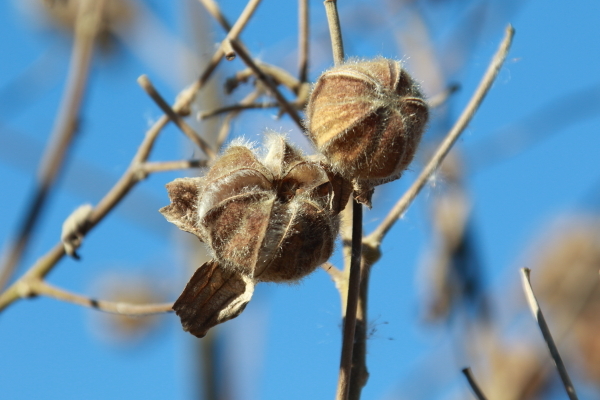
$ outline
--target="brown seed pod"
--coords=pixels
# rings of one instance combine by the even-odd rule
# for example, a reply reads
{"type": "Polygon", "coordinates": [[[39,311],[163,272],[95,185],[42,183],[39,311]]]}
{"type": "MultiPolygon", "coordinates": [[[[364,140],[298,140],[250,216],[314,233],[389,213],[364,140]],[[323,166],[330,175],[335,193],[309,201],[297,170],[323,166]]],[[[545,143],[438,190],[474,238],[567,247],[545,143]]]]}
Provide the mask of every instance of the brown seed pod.
{"type": "Polygon", "coordinates": [[[327,158],[336,172],[353,181],[357,190],[367,197],[373,186],[397,179],[412,161],[428,118],[428,107],[415,83],[398,61],[380,58],[369,61],[351,61],[331,69],[322,74],[315,85],[310,96],[306,112],[306,126],[315,145],[327,158]]]}
{"type": "Polygon", "coordinates": [[[267,142],[268,154],[261,160],[245,145],[235,144],[228,148],[203,178],[179,178],[166,186],[172,203],[160,210],[167,219],[183,230],[194,234],[212,250],[214,259],[199,269],[219,268],[222,272],[198,272],[193,276],[197,283],[190,283],[174,307],[187,327],[196,326],[191,333],[202,335],[213,325],[238,315],[251,296],[254,284],[261,281],[290,282],[300,279],[313,271],[331,256],[338,227],[337,213],[344,207],[349,195],[343,178],[328,170],[319,163],[310,161],[278,135],[272,135],[267,142]],[[186,298],[197,298],[190,291],[198,291],[208,298],[219,298],[220,304],[203,304],[192,308],[186,298]],[[221,283],[236,282],[237,291],[232,295],[213,282],[218,277],[221,283]],[[218,317],[211,318],[215,311],[223,312],[227,309],[231,310],[218,317]],[[231,309],[229,300],[238,305],[231,309]],[[179,314],[185,308],[185,317],[179,314]],[[245,302],[235,300],[243,297],[245,302]]]}

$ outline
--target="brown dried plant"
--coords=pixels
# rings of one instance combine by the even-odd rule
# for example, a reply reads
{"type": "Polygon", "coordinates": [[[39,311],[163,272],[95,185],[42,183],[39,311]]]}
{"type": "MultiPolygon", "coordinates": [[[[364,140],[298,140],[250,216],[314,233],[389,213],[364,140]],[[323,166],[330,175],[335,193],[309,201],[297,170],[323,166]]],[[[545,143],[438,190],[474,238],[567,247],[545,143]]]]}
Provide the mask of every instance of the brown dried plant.
{"type": "MultiPolygon", "coordinates": [[[[370,204],[373,187],[398,178],[411,161],[426,124],[429,109],[415,83],[398,62],[380,58],[370,61],[345,61],[340,22],[335,0],[324,1],[330,31],[335,67],[323,74],[308,97],[308,32],[307,3],[301,0],[300,71],[298,80],[290,80],[287,74],[256,61],[238,38],[261,1],[250,0],[236,23],[230,25],[212,0],[202,0],[203,5],[228,33],[200,76],[179,94],[171,107],[145,75],[137,81],[165,114],[148,131],[126,172],[98,204],[75,212],[65,225],[62,240],[0,294],[0,311],[21,299],[37,296],[46,296],[116,314],[141,315],[176,311],[185,329],[202,338],[212,326],[239,315],[252,296],[256,282],[295,282],[321,266],[326,266],[342,297],[344,326],[337,399],[359,398],[368,377],[366,365],[366,328],[369,273],[381,254],[381,241],[425,185],[471,120],[492,84],[507,55],[514,31],[508,26],[504,39],[474,94],[461,115],[410,188],[398,201],[378,227],[366,236],[362,232],[362,203],[370,204]],[[166,186],[172,203],[160,210],[164,216],[181,229],[197,236],[210,250],[213,259],[199,267],[176,303],[136,304],[91,299],[48,284],[45,278],[65,255],[75,256],[85,237],[140,182],[152,173],[204,167],[210,167],[203,177],[178,179],[166,186]],[[299,112],[308,99],[306,126],[321,155],[313,158],[305,156],[280,136],[270,136],[264,158],[244,144],[234,141],[219,158],[219,149],[228,137],[228,119],[215,144],[200,136],[185,118],[191,114],[191,106],[221,61],[240,57],[260,84],[243,103],[227,111],[235,114],[252,107],[257,95],[268,94],[302,131],[304,124],[299,112]],[[203,159],[148,162],[158,135],[172,121],[204,155],[203,159]],[[344,270],[326,263],[334,248],[340,212],[352,213],[352,235],[346,229],[341,232],[347,258],[344,270]],[[291,88],[295,98],[290,101],[278,90],[281,85],[291,88]],[[351,207],[346,206],[352,187],[355,191],[351,207]]],[[[53,182],[74,131],[93,46],[102,28],[104,2],[80,0],[74,26],[92,15],[95,28],[91,33],[80,33],[73,53],[83,52],[82,65],[76,64],[74,89],[65,93],[67,108],[65,120],[57,125],[57,137],[64,138],[58,152],[50,152],[53,174],[47,178],[42,197],[53,182]]],[[[4,281],[8,281],[29,238],[25,233],[13,251],[13,260],[5,271],[4,281]]]]}
{"type": "Polygon", "coordinates": [[[280,135],[268,136],[266,156],[260,161],[247,145],[234,142],[214,164],[204,177],[178,179],[167,185],[172,204],[160,210],[163,215],[181,229],[195,235],[210,248],[213,259],[199,268],[173,307],[181,319],[185,330],[202,338],[210,327],[239,315],[251,298],[256,282],[291,282],[299,280],[328,260],[332,253],[338,228],[337,214],[347,203],[349,192],[343,188],[348,186],[341,177],[329,171],[321,164],[307,159],[280,135]]]}

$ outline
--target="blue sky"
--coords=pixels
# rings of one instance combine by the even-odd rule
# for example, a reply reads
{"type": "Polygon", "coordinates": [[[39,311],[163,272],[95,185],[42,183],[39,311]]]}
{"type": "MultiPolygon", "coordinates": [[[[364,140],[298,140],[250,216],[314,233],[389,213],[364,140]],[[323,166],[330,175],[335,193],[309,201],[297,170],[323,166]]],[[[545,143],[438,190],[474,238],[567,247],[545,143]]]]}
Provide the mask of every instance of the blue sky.
{"type": "MultiPolygon", "coordinates": [[[[466,187],[473,203],[472,219],[488,288],[499,308],[508,297],[518,292],[519,262],[529,243],[559,216],[573,212],[596,211],[600,195],[600,50],[600,4],[595,1],[552,2],[542,1],[506,2],[489,0],[477,31],[465,37],[453,36],[469,50],[460,67],[443,66],[451,81],[462,85],[444,110],[436,111],[426,140],[434,141],[456,118],[469,99],[499,43],[508,21],[516,28],[515,41],[506,64],[483,105],[457,145],[465,156],[466,187]],[[532,138],[531,125],[539,140],[521,146],[519,141],[532,138]],[[553,107],[535,121],[530,117],[545,107],[553,107]]],[[[165,399],[193,399],[199,377],[193,362],[197,339],[183,332],[175,315],[161,316],[151,330],[139,340],[110,339],[110,327],[96,312],[42,297],[16,303],[0,315],[0,397],[8,399],[165,399]]],[[[244,314],[220,328],[219,351],[235,399],[330,399],[335,395],[341,335],[339,296],[327,274],[320,270],[297,285],[260,284],[244,314]]],[[[383,258],[373,269],[370,298],[369,381],[363,393],[365,399],[423,398],[448,399],[467,390],[459,371],[472,360],[454,356],[452,342],[457,326],[422,324],[422,273],[417,270],[431,244],[427,203],[442,187],[430,185],[383,242],[383,258]]],[[[121,42],[112,54],[96,57],[83,112],[82,128],[62,176],[18,271],[19,275],[57,242],[63,220],[82,202],[95,204],[126,168],[150,123],[162,114],[137,84],[136,77],[146,73],[169,101],[192,79],[197,66],[185,65],[176,48],[151,47],[145,56],[121,42]]],[[[70,38],[39,26],[14,2],[0,2],[0,181],[4,188],[0,195],[0,241],[3,247],[16,228],[33,185],[38,157],[51,131],[67,73],[70,38]],[[42,67],[14,92],[9,86],[42,56],[42,67]]],[[[147,280],[170,301],[176,299],[188,275],[189,236],[166,222],[155,210],[169,202],[163,186],[181,173],[165,173],[149,177],[84,240],[81,262],[63,259],[50,276],[50,282],[76,292],[106,297],[106,284],[147,280]]],[[[398,13],[384,14],[379,25],[371,22],[383,8],[367,1],[339,1],[347,55],[361,57],[384,56],[411,61],[411,54],[402,54],[392,32],[407,21],[398,13]]],[[[242,37],[251,53],[263,60],[296,72],[296,3],[264,0],[242,37]]],[[[453,49],[447,42],[466,14],[482,2],[447,2],[421,1],[436,49],[453,49]]],[[[149,0],[144,3],[168,33],[204,58],[190,34],[196,3],[149,0]]],[[[301,147],[309,148],[289,118],[275,119],[271,112],[248,112],[233,125],[232,135],[258,140],[266,128],[288,133],[301,147]]],[[[365,231],[372,230],[420,171],[425,155],[423,151],[403,178],[378,190],[373,210],[365,212],[365,231]]],[[[311,80],[331,64],[322,2],[311,1],[312,39],[319,44],[312,47],[311,80]]],[[[172,125],[160,136],[152,160],[169,160],[191,157],[192,149],[172,125]]],[[[233,22],[243,8],[243,2],[224,2],[223,11],[233,22]]],[[[243,67],[239,60],[221,66],[218,81],[243,67]]],[[[211,22],[211,44],[223,38],[222,31],[211,22]]],[[[459,54],[447,54],[445,60],[461,59],[459,54]]],[[[341,256],[337,253],[331,261],[341,266],[341,256]]],[[[527,332],[534,332],[533,324],[522,323],[527,332]]]]}

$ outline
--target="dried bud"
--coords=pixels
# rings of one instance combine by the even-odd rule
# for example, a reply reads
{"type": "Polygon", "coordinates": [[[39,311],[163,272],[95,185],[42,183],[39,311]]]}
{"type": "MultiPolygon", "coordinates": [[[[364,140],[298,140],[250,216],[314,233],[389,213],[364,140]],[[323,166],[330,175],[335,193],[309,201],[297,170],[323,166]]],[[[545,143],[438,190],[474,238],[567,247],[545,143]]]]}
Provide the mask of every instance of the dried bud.
{"type": "MultiPolygon", "coordinates": [[[[259,281],[288,282],[300,279],[313,271],[330,257],[338,227],[337,215],[349,197],[342,177],[327,170],[319,163],[307,160],[280,136],[272,135],[267,142],[269,153],[261,160],[245,145],[236,144],[229,147],[203,178],[190,178],[178,179],[167,185],[172,204],[160,210],[167,219],[181,229],[194,234],[212,249],[214,260],[199,268],[221,268],[222,281],[243,283],[248,287],[259,281]]],[[[206,320],[218,310],[223,311],[227,305],[205,304],[192,315],[204,315],[206,320]]],[[[186,294],[193,286],[191,281],[176,306],[190,306],[186,294]]],[[[194,331],[199,332],[222,321],[224,317],[219,317],[208,325],[202,322],[194,331]]],[[[236,296],[245,298],[245,305],[251,296],[251,291],[239,289],[236,296]]],[[[243,308],[238,305],[233,312],[227,312],[228,319],[238,315],[243,308]]],[[[234,301],[232,296],[218,296],[234,301]]]]}
{"type": "Polygon", "coordinates": [[[317,147],[328,159],[335,171],[353,181],[358,192],[368,199],[373,186],[397,179],[413,158],[428,118],[428,108],[417,86],[399,62],[382,58],[369,61],[349,62],[329,70],[322,74],[311,93],[306,112],[306,124],[311,138],[317,147]]]}

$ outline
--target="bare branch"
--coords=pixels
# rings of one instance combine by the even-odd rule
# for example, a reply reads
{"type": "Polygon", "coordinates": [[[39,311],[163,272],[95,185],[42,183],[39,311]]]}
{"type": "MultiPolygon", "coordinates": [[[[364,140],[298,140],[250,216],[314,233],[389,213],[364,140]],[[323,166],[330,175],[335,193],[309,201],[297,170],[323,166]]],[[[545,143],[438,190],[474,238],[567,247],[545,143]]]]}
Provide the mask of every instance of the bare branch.
{"type": "Polygon", "coordinates": [[[222,107],[212,110],[201,112],[197,115],[199,119],[204,119],[216,116],[224,113],[237,112],[245,110],[254,109],[263,109],[276,108],[280,107],[280,104],[276,102],[266,102],[262,103],[254,103],[246,104],[240,103],[222,107]]]}
{"type": "Polygon", "coordinates": [[[543,315],[531,286],[530,277],[530,269],[526,268],[521,269],[523,287],[528,303],[534,317],[538,323],[541,332],[550,352],[551,357],[554,361],[568,396],[572,400],[577,400],[578,398],[565,366],[560,355],[557,347],[552,337],[551,333],[543,315]]]}
{"type": "Polygon", "coordinates": [[[462,369],[462,372],[465,376],[473,392],[473,393],[478,400],[487,400],[486,396],[484,394],[479,387],[469,367],[462,369]]]}
{"type": "Polygon", "coordinates": [[[4,289],[17,267],[28,245],[31,234],[36,228],[39,217],[45,208],[46,200],[67,158],[68,152],[77,129],[79,116],[86,88],[96,38],[100,28],[104,5],[104,1],[90,1],[79,3],[75,25],[75,38],[71,56],[69,71],[66,86],[50,140],[38,169],[38,184],[29,200],[28,206],[15,238],[6,251],[0,264],[0,290],[4,289]]]}
{"type": "Polygon", "coordinates": [[[372,244],[378,245],[386,234],[407,209],[419,193],[431,176],[437,169],[453,145],[472,119],[495,79],[506,57],[510,47],[514,33],[514,29],[509,25],[506,30],[505,36],[498,50],[494,56],[483,78],[462,114],[440,145],[431,159],[413,184],[403,196],[398,201],[384,220],[365,240],[372,244]]]}
{"type": "Polygon", "coordinates": [[[153,85],[149,78],[145,75],[141,75],[137,80],[139,84],[169,118],[185,133],[188,138],[204,151],[204,152],[210,159],[214,159],[216,156],[216,152],[203,140],[201,136],[196,133],[193,128],[186,123],[181,116],[177,114],[158,92],[153,85]]]}
{"type": "Polygon", "coordinates": [[[283,109],[289,114],[299,127],[301,129],[303,129],[302,121],[296,110],[285,98],[281,93],[276,86],[252,59],[249,55],[237,41],[233,40],[231,42],[234,49],[247,66],[251,68],[259,80],[261,80],[270,90],[273,95],[281,105],[283,109]]]}
{"type": "Polygon", "coordinates": [[[362,205],[354,200],[353,201],[352,247],[349,279],[348,280],[348,293],[346,303],[346,309],[344,323],[340,369],[336,399],[341,400],[348,399],[350,384],[350,380],[352,369],[352,357],[353,353],[356,323],[356,314],[359,300],[361,277],[362,224],[362,205]]]}
{"type": "Polygon", "coordinates": [[[299,68],[299,73],[298,75],[300,82],[307,82],[308,68],[309,46],[309,7],[308,0],[298,0],[299,8],[299,54],[298,58],[299,68]]]}
{"type": "Polygon", "coordinates": [[[344,62],[344,51],[341,31],[338,13],[337,8],[337,0],[325,0],[324,2],[328,23],[332,45],[333,56],[335,65],[338,65],[344,62]]]}
{"type": "Polygon", "coordinates": [[[22,282],[21,286],[28,285],[28,288],[23,287],[22,292],[30,296],[42,295],[66,302],[95,309],[104,312],[122,315],[137,316],[167,313],[173,312],[173,303],[139,304],[134,304],[122,302],[116,302],[94,299],[79,295],[51,285],[39,279],[33,279],[33,280],[22,282]]]}

